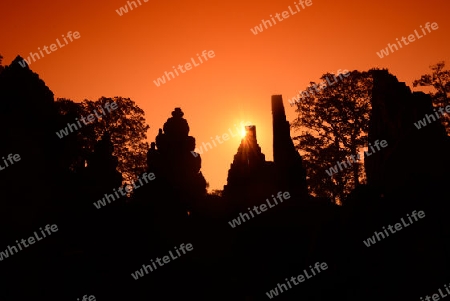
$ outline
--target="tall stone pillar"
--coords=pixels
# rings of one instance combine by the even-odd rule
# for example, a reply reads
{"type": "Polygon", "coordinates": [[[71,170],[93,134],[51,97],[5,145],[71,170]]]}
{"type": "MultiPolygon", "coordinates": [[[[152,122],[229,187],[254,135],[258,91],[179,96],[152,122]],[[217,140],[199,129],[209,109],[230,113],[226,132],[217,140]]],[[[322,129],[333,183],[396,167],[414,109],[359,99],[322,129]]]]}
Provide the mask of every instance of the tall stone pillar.
{"type": "Polygon", "coordinates": [[[302,163],[302,158],[298,151],[296,150],[290,135],[290,125],[286,118],[285,111],[281,95],[272,95],[271,101],[272,107],[273,129],[273,150],[274,162],[277,167],[278,183],[281,189],[287,190],[293,194],[304,197],[308,196],[306,180],[306,172],[302,163]]]}

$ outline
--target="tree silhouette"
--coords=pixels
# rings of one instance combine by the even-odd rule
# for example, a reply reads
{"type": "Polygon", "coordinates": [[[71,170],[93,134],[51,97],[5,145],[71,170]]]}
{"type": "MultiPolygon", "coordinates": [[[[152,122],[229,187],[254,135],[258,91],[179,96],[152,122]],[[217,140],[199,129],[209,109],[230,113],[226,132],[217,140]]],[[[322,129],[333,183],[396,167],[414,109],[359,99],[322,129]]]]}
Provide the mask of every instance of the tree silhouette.
{"type": "MultiPolygon", "coordinates": [[[[431,65],[430,68],[432,70],[431,74],[422,75],[420,79],[413,81],[413,87],[420,86],[431,86],[437,91],[429,93],[432,98],[434,108],[435,107],[445,107],[450,104],[450,101],[446,93],[450,93],[450,70],[443,70],[445,66],[445,62],[441,61],[435,65],[431,65]]],[[[447,113],[441,117],[442,122],[445,127],[448,134],[450,134],[450,117],[447,113]]]]}
{"type": "MultiPolygon", "coordinates": [[[[83,169],[90,153],[94,151],[94,146],[97,140],[97,136],[95,135],[94,128],[86,126],[60,140],[62,147],[61,158],[62,156],[62,167],[73,172],[78,172],[83,169]]],[[[58,98],[55,103],[58,114],[58,129],[62,129],[69,123],[74,123],[75,119],[89,114],[80,103],[76,103],[71,100],[63,98],[58,98]]]]}
{"type": "Polygon", "coordinates": [[[136,175],[143,173],[146,168],[146,156],[149,146],[146,140],[146,133],[149,127],[145,122],[144,111],[135,104],[135,102],[128,98],[117,97],[111,98],[102,97],[96,101],[86,100],[80,103],[75,103],[66,99],[58,99],[57,104],[58,110],[61,116],[65,116],[60,124],[63,128],[68,122],[74,122],[76,118],[85,117],[94,113],[94,109],[102,117],[89,124],[85,125],[75,133],[64,138],[66,141],[66,149],[70,150],[68,157],[70,169],[73,170],[77,168],[84,167],[84,163],[89,153],[92,152],[97,141],[101,139],[107,131],[114,146],[114,154],[119,160],[117,169],[123,176],[125,181],[131,181],[135,179],[136,175]],[[106,103],[110,103],[116,102],[118,108],[101,115],[106,103]]]}
{"type": "Polygon", "coordinates": [[[118,158],[113,155],[114,147],[111,141],[109,133],[106,131],[102,136],[100,140],[95,143],[93,152],[89,156],[87,167],[85,171],[89,181],[92,185],[91,189],[94,195],[102,196],[106,191],[110,191],[117,187],[121,186],[122,182],[122,176],[116,169],[118,165],[118,158]]]}
{"type": "Polygon", "coordinates": [[[305,166],[308,171],[307,179],[309,188],[313,195],[321,197],[328,197],[335,201],[341,201],[343,197],[364,180],[363,166],[360,162],[354,163],[330,176],[325,172],[331,167],[342,161],[346,161],[351,155],[355,156],[360,153],[360,149],[367,145],[367,134],[369,122],[371,87],[372,89],[372,80],[369,72],[354,71],[350,73],[334,75],[329,73],[322,75],[323,83],[319,86],[316,82],[311,82],[308,88],[302,93],[303,97],[297,103],[298,118],[293,122],[292,127],[301,131],[300,135],[293,139],[299,141],[297,146],[305,160],[305,166]]]}
{"type": "Polygon", "coordinates": [[[145,141],[147,138],[147,131],[150,127],[146,124],[144,116],[144,111],[129,98],[117,97],[111,98],[101,97],[98,101],[92,101],[86,100],[82,103],[86,111],[92,113],[94,109],[99,113],[99,109],[105,108],[105,104],[114,102],[118,104],[118,108],[108,113],[99,120],[91,124],[94,129],[96,135],[99,139],[107,130],[110,134],[111,140],[114,146],[114,155],[119,158],[118,171],[122,173],[126,181],[134,180],[136,175],[140,174],[146,170],[146,155],[150,145],[145,141]]]}

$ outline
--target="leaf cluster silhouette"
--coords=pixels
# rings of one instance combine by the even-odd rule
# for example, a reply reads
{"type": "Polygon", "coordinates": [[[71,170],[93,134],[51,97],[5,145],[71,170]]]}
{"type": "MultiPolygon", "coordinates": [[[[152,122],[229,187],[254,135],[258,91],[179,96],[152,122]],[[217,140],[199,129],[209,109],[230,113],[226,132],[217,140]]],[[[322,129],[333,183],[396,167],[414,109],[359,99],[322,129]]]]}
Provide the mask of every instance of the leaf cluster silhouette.
{"type": "MultiPolygon", "coordinates": [[[[311,193],[321,197],[328,197],[337,202],[342,201],[347,194],[358,185],[364,182],[363,164],[353,164],[352,168],[342,170],[330,177],[324,172],[338,162],[347,160],[350,155],[356,155],[360,150],[368,145],[367,138],[371,106],[370,102],[372,82],[370,72],[353,71],[346,77],[336,75],[336,81],[331,80],[332,85],[309,94],[301,99],[297,103],[298,118],[292,123],[292,127],[302,133],[293,139],[299,142],[297,146],[304,158],[305,166],[308,171],[308,182],[311,193]]],[[[327,73],[322,75],[321,80],[332,79],[335,75],[327,73]]],[[[306,89],[313,90],[317,83],[312,82],[306,89]]]]}
{"type": "Polygon", "coordinates": [[[56,101],[59,113],[63,117],[60,123],[62,128],[66,123],[73,122],[77,118],[91,114],[95,111],[100,113],[107,103],[117,102],[118,107],[95,121],[83,127],[73,135],[63,138],[68,140],[66,149],[71,153],[71,169],[74,170],[75,166],[82,168],[89,153],[93,151],[93,147],[96,141],[100,139],[105,132],[109,133],[111,141],[114,146],[114,151],[113,155],[119,158],[118,170],[123,174],[125,181],[129,182],[136,178],[136,175],[141,174],[146,169],[146,156],[149,144],[145,141],[147,137],[146,133],[149,128],[145,121],[144,115],[144,111],[136,105],[134,101],[128,98],[118,97],[110,98],[102,97],[96,101],[86,100],[80,103],[74,103],[73,101],[61,98],[56,101]]]}
{"type": "MultiPolygon", "coordinates": [[[[444,108],[450,104],[450,100],[448,96],[450,92],[450,70],[444,70],[445,66],[445,61],[441,61],[433,65],[430,66],[431,74],[426,74],[421,76],[421,78],[414,81],[413,84],[414,87],[421,86],[425,86],[432,87],[435,89],[429,93],[431,95],[433,102],[433,106],[436,108],[444,108]]],[[[446,114],[441,117],[441,120],[445,127],[448,134],[450,135],[450,114],[446,114]]]]}

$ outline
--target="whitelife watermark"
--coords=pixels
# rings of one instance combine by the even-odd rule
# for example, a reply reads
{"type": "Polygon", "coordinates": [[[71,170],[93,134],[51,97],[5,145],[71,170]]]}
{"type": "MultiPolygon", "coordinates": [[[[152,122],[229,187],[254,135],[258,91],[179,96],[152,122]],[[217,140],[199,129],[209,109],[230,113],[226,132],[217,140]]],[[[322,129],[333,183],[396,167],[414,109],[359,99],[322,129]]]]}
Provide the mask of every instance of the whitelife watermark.
{"type": "Polygon", "coordinates": [[[5,251],[0,252],[0,261],[3,261],[3,258],[8,258],[8,257],[17,253],[21,250],[22,250],[22,245],[24,248],[28,247],[36,242],[41,240],[47,236],[44,231],[45,230],[49,236],[53,233],[57,232],[58,228],[56,224],[51,225],[47,224],[44,230],[40,227],[40,231],[43,237],[39,237],[38,233],[34,230],[34,235],[29,237],[27,240],[23,239],[22,238],[20,242],[16,239],[17,247],[12,245],[12,247],[8,245],[7,249],[5,249],[5,251]],[[16,250],[18,246],[19,250],[16,250]],[[28,246],[27,244],[28,241],[28,246]]]}
{"type": "MultiPolygon", "coordinates": [[[[155,174],[153,173],[144,173],[142,178],[138,178],[139,182],[141,185],[140,186],[136,186],[136,182],[133,182],[131,186],[131,184],[127,184],[124,188],[122,187],[118,188],[118,190],[121,195],[121,196],[118,193],[115,188],[113,189],[117,199],[121,197],[122,196],[125,196],[133,190],[132,186],[136,189],[142,186],[143,186],[142,179],[145,181],[146,184],[155,179],[155,174]],[[125,189],[125,192],[122,190],[125,189]]],[[[111,201],[115,201],[116,199],[113,194],[109,194],[105,193],[103,198],[102,199],[95,202],[92,204],[99,210],[102,206],[106,206],[108,204],[105,202],[111,203],[111,201]]]]}
{"type": "MultiPolygon", "coordinates": [[[[425,114],[425,118],[422,120],[420,120],[416,123],[414,123],[417,129],[422,129],[420,128],[424,127],[430,123],[431,123],[430,118],[428,117],[432,117],[433,121],[439,120],[440,116],[439,115],[436,111],[436,109],[434,109],[434,115],[435,113],[436,117],[431,114],[425,114]],[[428,120],[428,124],[427,122],[428,120]]],[[[446,113],[450,113],[450,105],[447,105],[445,108],[446,113]]],[[[438,110],[444,117],[444,108],[439,108],[438,110]]]]}
{"type": "MultiPolygon", "coordinates": [[[[448,295],[443,293],[440,287],[438,290],[439,294],[436,293],[431,296],[431,297],[427,295],[428,296],[424,297],[424,299],[422,297],[420,297],[421,301],[424,301],[425,298],[426,301],[439,301],[441,297],[442,298],[447,297],[448,295]]],[[[448,294],[450,294],[450,289],[445,283],[444,285],[446,290],[448,294]]]]}
{"type": "MultiPolygon", "coordinates": [[[[298,8],[296,12],[292,10],[291,6],[288,6],[289,10],[290,11],[284,11],[280,14],[281,13],[276,13],[275,16],[276,17],[278,21],[282,21],[296,14],[307,7],[311,6],[312,4],[312,0],[308,0],[304,1],[303,0],[299,0],[299,2],[297,6],[297,2],[294,2],[295,7],[298,8]],[[299,4],[302,8],[301,10],[299,6],[298,7],[299,4]],[[282,18],[279,18],[281,14],[282,18]]],[[[264,30],[263,27],[263,24],[266,30],[267,28],[267,24],[269,24],[271,28],[273,23],[269,21],[271,20],[266,20],[262,19],[261,24],[250,29],[253,34],[256,35],[264,30]]],[[[270,17],[272,20],[274,25],[276,25],[277,24],[274,18],[271,14],[270,17]]]]}
{"type": "Polygon", "coordinates": [[[266,295],[270,298],[268,299],[272,299],[277,296],[281,293],[283,292],[283,287],[284,285],[284,290],[288,290],[287,286],[289,286],[289,289],[293,288],[292,287],[290,281],[296,286],[297,285],[304,281],[311,278],[317,274],[314,270],[315,269],[316,270],[318,275],[321,271],[323,271],[329,268],[325,262],[319,264],[319,262],[316,262],[313,269],[313,266],[309,266],[312,275],[308,275],[308,274],[305,268],[303,271],[304,273],[299,275],[296,277],[291,277],[289,281],[288,278],[285,278],[286,282],[286,284],[277,284],[277,287],[269,292],[266,292],[266,295]],[[279,293],[278,291],[279,288],[279,293]],[[305,278],[306,275],[306,279],[305,278]]]}
{"type": "MultiPolygon", "coordinates": [[[[350,162],[350,158],[349,158],[345,161],[337,162],[337,163],[334,167],[330,167],[328,171],[327,169],[326,172],[330,177],[338,172],[338,166],[341,172],[343,170],[342,165],[344,165],[346,169],[347,168],[351,167],[352,163],[356,163],[360,158],[360,154],[356,154],[356,158],[355,160],[355,155],[350,155],[352,162],[350,162]],[[348,167],[346,163],[346,161],[349,165],[348,167]]],[[[380,143],[377,139],[374,143],[373,147],[369,142],[369,147],[372,151],[372,153],[370,153],[368,148],[368,151],[364,151],[364,156],[367,157],[375,153],[376,151],[375,152],[374,146],[378,149],[376,150],[380,150],[380,144],[383,148],[388,146],[388,144],[386,140],[382,140],[380,143]]]]}
{"type": "MultiPolygon", "coordinates": [[[[67,123],[67,126],[63,129],[58,132],[56,132],[56,135],[61,139],[64,137],[69,135],[69,129],[71,133],[75,131],[71,128],[75,128],[76,131],[82,127],[81,123],[80,125],[80,120],[77,118],[74,119],[77,121],[77,124],[73,123],[67,123]],[[78,128],[77,126],[78,123],[78,128]]],[[[95,116],[96,116],[99,120],[102,116],[99,116],[96,110],[94,110],[95,115],[93,114],[88,115],[86,119],[89,121],[86,124],[85,117],[82,116],[80,119],[83,121],[84,125],[87,125],[95,121],[95,116]]],[[[108,101],[105,105],[105,107],[108,111],[109,114],[112,110],[116,110],[118,107],[117,103],[113,102],[112,102],[111,106],[108,101]]],[[[104,108],[102,108],[102,115],[106,116],[106,112],[104,108]]]]}
{"type": "MultiPolygon", "coordinates": [[[[140,279],[139,278],[144,276],[144,275],[149,273],[148,271],[149,269],[151,273],[152,272],[157,269],[157,266],[153,260],[152,258],[151,261],[151,265],[147,265],[143,264],[141,269],[136,271],[135,273],[131,273],[131,276],[136,280],[140,279]]],[[[161,268],[164,264],[165,264],[170,262],[172,257],[173,260],[176,259],[181,256],[181,255],[177,247],[174,247],[176,252],[178,255],[178,257],[173,255],[171,250],[170,252],[169,250],[170,259],[167,255],[162,258],[156,258],[155,260],[161,268]],[[165,263],[161,263],[161,259],[163,262],[165,263]]],[[[179,247],[183,254],[186,254],[186,251],[192,251],[193,247],[191,243],[186,244],[186,247],[183,242],[179,247]]]]}
{"type": "MultiPolygon", "coordinates": [[[[233,219],[232,221],[228,222],[232,228],[235,228],[236,226],[241,224],[241,218],[243,222],[246,222],[245,217],[249,220],[250,220],[250,216],[246,213],[240,213],[237,219],[233,219]]],[[[280,192],[278,192],[277,196],[281,203],[283,202],[283,198],[286,200],[290,198],[290,196],[289,192],[284,192],[283,194],[280,190],[280,192]]],[[[262,204],[258,207],[262,211],[260,212],[259,213],[258,208],[256,205],[252,208],[255,213],[259,215],[260,214],[268,209],[266,205],[266,204],[262,204]]],[[[268,198],[267,197],[266,202],[270,209],[271,208],[276,207],[274,206],[279,204],[273,194],[272,197],[273,199],[275,203],[276,204],[271,206],[271,204],[268,198]]],[[[248,208],[250,215],[251,215],[253,219],[255,216],[250,208],[248,208]]]]}
{"type": "Polygon", "coordinates": [[[338,82],[336,77],[339,77],[342,81],[342,76],[347,77],[350,75],[350,72],[346,69],[342,71],[344,73],[341,73],[341,69],[340,68],[337,72],[337,76],[333,75],[335,81],[331,83],[327,75],[326,80],[322,82],[318,85],[314,84],[306,90],[302,91],[301,93],[299,90],[297,95],[287,100],[289,101],[291,107],[292,106],[299,102],[300,102],[300,98],[302,99],[305,97],[309,97],[313,95],[317,92],[317,93],[326,88],[333,85],[338,82]],[[311,89],[314,88],[315,92],[311,89]]]}
{"type": "MultiPolygon", "coordinates": [[[[203,151],[207,152],[208,148],[208,145],[211,151],[213,147],[211,143],[207,142],[203,142],[201,147],[199,148],[195,148],[193,152],[192,150],[191,152],[194,157],[198,157],[198,154],[203,154],[203,151]]],[[[244,137],[245,135],[245,131],[243,130],[244,126],[248,126],[252,123],[248,122],[240,122],[241,130],[234,124],[235,127],[238,133],[239,134],[234,134],[230,127],[228,130],[232,138],[235,137],[239,136],[244,137]]],[[[220,136],[216,134],[216,138],[210,137],[211,141],[214,145],[214,147],[218,147],[214,139],[221,144],[225,141],[229,141],[230,137],[228,133],[224,133],[220,136]],[[221,137],[223,140],[222,142],[220,139],[221,137]]]]}
{"type": "MultiPolygon", "coordinates": [[[[375,235],[362,242],[368,247],[375,244],[378,241],[385,238],[385,236],[382,232],[378,232],[374,231],[375,235]],[[379,237],[381,236],[382,238],[379,237]]],[[[403,224],[404,227],[411,225],[413,222],[409,214],[407,214],[408,218],[411,223],[411,224],[406,224],[402,217],[401,219],[401,223],[397,223],[393,226],[389,224],[388,228],[391,232],[391,234],[393,234],[402,229],[402,225],[403,224]],[[396,231],[393,230],[394,227],[396,231]]],[[[416,212],[416,210],[414,210],[411,215],[412,215],[415,221],[418,221],[417,215],[420,218],[424,218],[426,214],[422,211],[416,212]]],[[[387,238],[389,236],[389,232],[386,229],[386,227],[382,226],[387,238]]]]}
{"type": "MultiPolygon", "coordinates": [[[[169,82],[171,80],[170,76],[172,76],[172,79],[176,79],[174,73],[170,71],[168,72],[166,71],[162,77],[157,79],[153,81],[157,87],[160,87],[161,85],[166,83],[166,78],[169,82]]],[[[192,66],[190,62],[188,62],[183,65],[186,70],[183,70],[183,67],[180,63],[177,68],[175,66],[172,67],[176,75],[179,76],[177,69],[178,68],[179,69],[181,73],[186,73],[187,71],[192,69],[192,66]]],[[[209,56],[209,58],[214,58],[215,54],[213,50],[209,50],[206,55],[206,51],[205,49],[202,53],[203,58],[207,61],[209,56]]],[[[194,67],[199,66],[203,63],[203,62],[199,54],[197,52],[197,58],[199,59],[200,63],[201,64],[196,64],[195,60],[191,56],[191,61],[194,66],[194,67]]]]}
{"type": "MultiPolygon", "coordinates": [[[[388,43],[387,47],[379,52],[375,53],[381,58],[382,58],[389,55],[389,50],[390,50],[392,54],[394,52],[393,45],[395,49],[397,52],[398,48],[396,44],[392,44],[388,43]]],[[[415,41],[416,37],[419,39],[423,37],[416,31],[418,30],[414,30],[415,35],[413,34],[408,35],[408,39],[409,43],[406,41],[406,37],[402,36],[401,40],[404,44],[405,46],[415,41]]],[[[438,23],[434,22],[430,24],[430,22],[427,22],[425,26],[425,27],[428,31],[428,33],[431,33],[430,27],[434,30],[438,30],[438,23]]],[[[402,48],[402,44],[400,42],[398,38],[396,38],[396,40],[400,48],[402,48]]],[[[420,27],[421,28],[424,35],[428,35],[422,26],[421,24],[420,27]]]]}
{"type": "MultiPolygon", "coordinates": [[[[80,301],[96,301],[96,300],[95,296],[91,295],[88,297],[86,296],[88,295],[84,295],[82,300],[80,301]]],[[[78,301],[81,299],[77,298],[78,301]]]]}
{"type": "MultiPolygon", "coordinates": [[[[128,8],[127,5],[131,8],[129,9],[132,10],[133,10],[132,4],[137,8],[138,6],[135,1],[127,1],[127,3],[128,4],[122,7],[121,7],[117,10],[116,11],[119,16],[121,16],[126,13],[128,13],[128,8]]],[[[139,1],[141,0],[137,0],[137,1],[139,4],[140,7],[143,4],[139,1]]],[[[150,1],[148,0],[142,0],[145,3],[150,1]]]]}
{"type": "Polygon", "coordinates": [[[5,167],[2,167],[1,163],[0,166],[0,171],[3,170],[12,165],[16,162],[20,161],[21,159],[19,154],[14,154],[13,156],[11,152],[7,157],[7,161],[8,159],[10,163],[9,165],[8,163],[4,157],[2,157],[3,161],[5,165],[5,167]]]}
{"type": "MultiPolygon", "coordinates": [[[[31,65],[31,59],[33,59],[33,63],[34,62],[42,57],[44,57],[44,54],[40,47],[38,47],[38,50],[41,55],[40,57],[38,53],[36,53],[30,52],[30,56],[26,57],[28,58],[18,62],[23,68],[27,65],[31,65]],[[34,58],[37,57],[37,59],[34,58]]],[[[58,37],[56,40],[57,44],[58,44],[59,48],[58,48],[56,44],[51,44],[50,47],[44,46],[43,49],[46,53],[46,54],[50,54],[52,51],[54,52],[59,49],[65,47],[69,43],[64,35],[62,35],[65,44],[61,44],[58,37]],[[49,53],[48,48],[50,48],[50,52],[49,53]]],[[[78,39],[81,37],[79,32],[77,31],[76,31],[72,33],[70,30],[67,34],[67,38],[73,43],[73,39],[78,39]]]]}

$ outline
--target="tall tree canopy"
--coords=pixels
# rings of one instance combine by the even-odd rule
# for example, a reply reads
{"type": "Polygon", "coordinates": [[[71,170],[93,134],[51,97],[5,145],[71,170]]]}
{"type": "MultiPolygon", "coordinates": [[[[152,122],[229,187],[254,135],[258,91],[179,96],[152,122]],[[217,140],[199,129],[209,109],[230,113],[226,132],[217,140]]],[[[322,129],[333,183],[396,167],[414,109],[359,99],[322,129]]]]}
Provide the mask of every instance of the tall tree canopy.
{"type": "Polygon", "coordinates": [[[146,140],[149,127],[145,122],[144,111],[136,105],[134,101],[128,98],[117,97],[111,98],[102,97],[96,101],[86,100],[80,103],[75,103],[66,99],[58,99],[56,103],[59,112],[63,119],[60,123],[63,128],[68,122],[75,123],[75,118],[86,117],[91,114],[94,114],[94,109],[100,116],[107,103],[112,104],[114,101],[117,105],[117,109],[109,111],[107,109],[105,113],[101,118],[96,118],[94,122],[84,125],[78,131],[67,136],[66,149],[70,147],[73,151],[69,157],[71,161],[70,166],[72,170],[84,167],[84,162],[93,150],[96,141],[100,140],[104,133],[108,132],[114,147],[114,151],[113,155],[118,157],[119,162],[117,170],[123,174],[125,181],[130,181],[146,170],[146,156],[149,146],[146,140]]]}
{"type": "MultiPolygon", "coordinates": [[[[431,74],[422,75],[420,79],[414,81],[413,84],[414,87],[421,86],[429,86],[433,87],[436,91],[429,93],[432,98],[434,107],[445,107],[450,104],[449,96],[447,96],[450,91],[450,70],[444,70],[445,66],[445,62],[441,61],[434,65],[430,66],[431,74]]],[[[441,117],[441,120],[446,129],[447,133],[450,135],[450,114],[446,114],[441,117]]]]}
{"type": "Polygon", "coordinates": [[[313,195],[331,198],[334,202],[339,202],[354,188],[365,179],[362,161],[364,156],[361,156],[359,161],[346,168],[330,176],[325,172],[339,162],[346,161],[352,155],[356,157],[367,144],[367,136],[371,106],[370,102],[372,86],[372,79],[369,72],[353,71],[349,73],[335,75],[328,73],[323,75],[321,84],[313,82],[302,93],[302,97],[297,103],[298,118],[293,122],[292,127],[302,133],[293,139],[299,142],[296,147],[301,151],[308,174],[307,178],[309,190],[313,195]]]}

